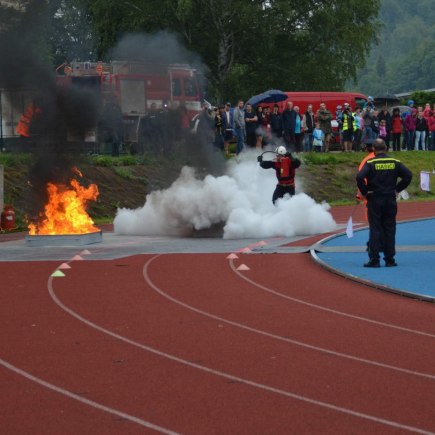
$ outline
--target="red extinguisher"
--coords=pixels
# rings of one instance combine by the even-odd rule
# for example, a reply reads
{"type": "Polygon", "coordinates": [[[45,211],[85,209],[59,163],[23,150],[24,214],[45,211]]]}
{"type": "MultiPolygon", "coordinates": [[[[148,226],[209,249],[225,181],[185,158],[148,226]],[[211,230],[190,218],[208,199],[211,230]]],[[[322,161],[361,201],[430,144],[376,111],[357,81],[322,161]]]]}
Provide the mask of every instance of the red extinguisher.
{"type": "Polygon", "coordinates": [[[3,210],[1,214],[1,217],[0,226],[2,230],[8,230],[15,229],[15,212],[12,206],[10,205],[5,205],[3,210]]]}

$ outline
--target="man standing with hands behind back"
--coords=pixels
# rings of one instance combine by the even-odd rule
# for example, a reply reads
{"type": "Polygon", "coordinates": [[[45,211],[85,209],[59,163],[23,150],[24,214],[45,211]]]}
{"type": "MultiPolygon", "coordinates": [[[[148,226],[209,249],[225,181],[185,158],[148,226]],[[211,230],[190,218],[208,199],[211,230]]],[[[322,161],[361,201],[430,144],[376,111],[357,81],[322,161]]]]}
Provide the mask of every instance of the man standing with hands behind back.
{"type": "Polygon", "coordinates": [[[245,145],[246,138],[244,108],[243,110],[244,105],[244,101],[239,98],[237,106],[234,110],[233,115],[235,130],[237,138],[237,144],[236,155],[240,154],[243,150],[245,145]]]}
{"type": "Polygon", "coordinates": [[[375,139],[374,148],[375,157],[367,161],[356,176],[357,185],[362,195],[367,201],[367,205],[369,225],[369,260],[363,267],[380,267],[379,253],[382,248],[386,267],[398,266],[395,260],[395,242],[396,226],[397,204],[396,199],[398,194],[410,184],[412,177],[411,171],[398,160],[386,155],[386,143],[381,139],[375,139]]]}
{"type": "Polygon", "coordinates": [[[233,132],[234,120],[233,113],[231,110],[231,103],[227,102],[225,105],[224,111],[222,113],[222,124],[224,144],[224,150],[226,155],[229,156],[229,143],[233,136],[233,132]]]}

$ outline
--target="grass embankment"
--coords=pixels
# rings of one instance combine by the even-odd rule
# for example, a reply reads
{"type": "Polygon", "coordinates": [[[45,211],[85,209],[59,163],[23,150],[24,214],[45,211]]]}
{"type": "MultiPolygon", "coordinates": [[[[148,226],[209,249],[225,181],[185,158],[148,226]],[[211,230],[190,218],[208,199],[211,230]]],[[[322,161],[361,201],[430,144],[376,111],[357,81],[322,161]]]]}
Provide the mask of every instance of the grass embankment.
{"type": "MultiPolygon", "coordinates": [[[[366,154],[364,152],[350,153],[308,153],[303,155],[303,168],[301,168],[301,174],[304,185],[304,190],[318,201],[326,201],[332,205],[349,204],[355,202],[356,187],[355,178],[359,164],[366,154]]],[[[435,152],[390,152],[387,154],[402,161],[413,173],[413,178],[411,183],[407,190],[410,196],[410,200],[435,200],[435,194],[432,192],[425,192],[420,189],[420,171],[432,171],[435,167],[435,152]]]]}
{"type": "MultiPolygon", "coordinates": [[[[89,213],[96,223],[107,223],[112,221],[118,207],[135,208],[143,205],[147,193],[153,190],[165,188],[177,177],[181,166],[171,158],[169,159],[157,158],[149,155],[141,156],[124,155],[119,157],[102,155],[98,156],[82,156],[73,163],[84,176],[79,180],[82,185],[87,186],[93,183],[97,184],[99,191],[98,200],[89,204],[89,213]]],[[[29,171],[35,163],[35,158],[32,154],[0,153],[0,165],[4,166],[4,203],[13,205],[16,215],[16,221],[19,228],[23,229],[27,228],[27,216],[29,216],[29,209],[35,194],[33,189],[29,182],[29,171]]]]}
{"type": "MultiPolygon", "coordinates": [[[[177,178],[181,168],[186,162],[176,157],[165,158],[148,155],[142,156],[124,155],[119,157],[101,156],[83,156],[75,163],[83,174],[82,185],[98,184],[100,194],[97,201],[90,205],[89,213],[96,223],[107,223],[112,221],[118,207],[136,208],[143,205],[146,194],[153,190],[165,188],[177,178]]],[[[355,177],[359,163],[365,157],[365,152],[351,153],[309,153],[299,155],[304,162],[298,172],[304,191],[318,202],[326,201],[332,205],[350,204],[354,203],[356,190],[355,177]]],[[[35,162],[31,154],[0,153],[0,165],[4,165],[4,203],[14,205],[17,216],[17,222],[20,228],[25,229],[28,202],[33,193],[28,181],[29,170],[35,162]]],[[[407,190],[410,195],[410,200],[435,200],[435,193],[422,191],[419,186],[420,180],[419,174],[421,170],[432,171],[435,166],[435,152],[409,152],[388,153],[401,160],[414,174],[412,182],[407,190]]]]}

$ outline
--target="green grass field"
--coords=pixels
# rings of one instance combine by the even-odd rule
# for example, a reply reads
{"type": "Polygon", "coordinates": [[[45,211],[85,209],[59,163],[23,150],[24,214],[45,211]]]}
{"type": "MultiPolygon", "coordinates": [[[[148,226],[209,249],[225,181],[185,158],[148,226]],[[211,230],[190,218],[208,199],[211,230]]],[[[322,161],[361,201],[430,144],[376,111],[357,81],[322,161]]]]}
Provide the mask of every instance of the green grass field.
{"type": "MultiPolygon", "coordinates": [[[[174,155],[167,159],[150,155],[140,156],[123,155],[119,157],[105,156],[82,156],[77,164],[84,175],[83,184],[96,183],[101,191],[97,201],[91,205],[89,212],[94,220],[99,223],[106,223],[112,221],[118,207],[136,208],[143,205],[146,194],[153,190],[165,188],[177,178],[180,169],[186,162],[174,155]]],[[[366,154],[362,152],[343,153],[338,151],[328,153],[301,153],[302,166],[297,171],[300,189],[319,202],[325,201],[332,205],[354,204],[355,200],[356,188],[355,178],[359,164],[366,154]]],[[[31,188],[27,182],[28,172],[34,161],[32,154],[0,153],[0,163],[4,168],[4,203],[13,205],[17,214],[17,221],[21,223],[26,222],[26,202],[31,194],[31,188]]],[[[420,171],[433,171],[435,167],[435,152],[411,152],[393,152],[388,154],[402,161],[413,173],[413,180],[407,190],[410,196],[409,201],[435,200],[434,192],[425,192],[420,189],[420,171]]],[[[435,179],[433,179],[433,190],[435,193],[435,179]]]]}

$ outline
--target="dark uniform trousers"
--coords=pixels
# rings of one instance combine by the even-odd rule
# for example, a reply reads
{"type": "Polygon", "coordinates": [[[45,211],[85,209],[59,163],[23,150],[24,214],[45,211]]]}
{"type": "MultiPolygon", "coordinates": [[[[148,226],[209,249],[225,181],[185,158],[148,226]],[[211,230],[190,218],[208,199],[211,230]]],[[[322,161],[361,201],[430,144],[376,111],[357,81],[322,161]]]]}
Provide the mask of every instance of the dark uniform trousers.
{"type": "Polygon", "coordinates": [[[273,194],[272,201],[274,205],[279,198],[283,198],[286,194],[290,194],[288,195],[293,196],[295,195],[295,187],[294,185],[290,185],[286,186],[287,185],[278,184],[273,194]]]}
{"type": "Polygon", "coordinates": [[[397,206],[396,197],[389,195],[369,195],[367,204],[368,216],[370,231],[368,253],[371,260],[379,260],[379,252],[383,250],[386,261],[393,260],[395,255],[395,245],[396,223],[397,206]]]}

